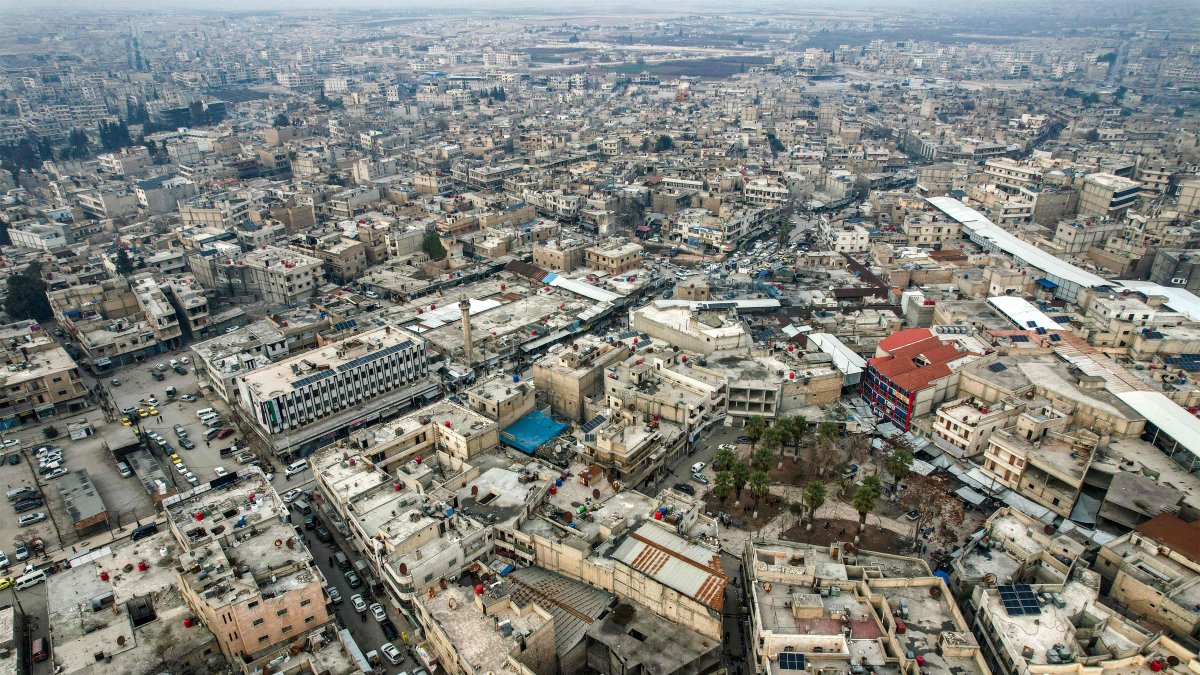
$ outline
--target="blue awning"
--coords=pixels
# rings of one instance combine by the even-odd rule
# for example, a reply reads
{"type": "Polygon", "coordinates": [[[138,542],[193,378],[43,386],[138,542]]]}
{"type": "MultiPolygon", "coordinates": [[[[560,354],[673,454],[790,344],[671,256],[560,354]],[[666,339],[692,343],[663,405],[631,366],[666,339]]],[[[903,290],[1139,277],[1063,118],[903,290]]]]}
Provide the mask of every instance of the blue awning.
{"type": "Polygon", "coordinates": [[[1035,281],[1038,285],[1049,290],[1052,290],[1058,287],[1058,284],[1047,279],[1042,278],[1035,281]]]}

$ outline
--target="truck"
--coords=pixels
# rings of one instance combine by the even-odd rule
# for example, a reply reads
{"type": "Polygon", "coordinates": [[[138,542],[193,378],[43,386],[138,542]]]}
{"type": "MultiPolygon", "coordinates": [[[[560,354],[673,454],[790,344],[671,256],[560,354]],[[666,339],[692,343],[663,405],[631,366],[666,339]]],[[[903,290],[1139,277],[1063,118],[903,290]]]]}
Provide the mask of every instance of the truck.
{"type": "Polygon", "coordinates": [[[368,662],[373,668],[378,667],[382,665],[382,661],[379,655],[378,651],[373,649],[366,653],[365,657],[368,662]]]}

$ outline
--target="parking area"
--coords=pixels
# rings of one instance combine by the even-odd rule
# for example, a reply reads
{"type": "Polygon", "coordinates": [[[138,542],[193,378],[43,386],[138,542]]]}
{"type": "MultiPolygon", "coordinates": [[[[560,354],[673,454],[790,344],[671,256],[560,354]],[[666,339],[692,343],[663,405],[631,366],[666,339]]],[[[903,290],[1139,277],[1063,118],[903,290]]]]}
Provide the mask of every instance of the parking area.
{"type": "MultiPolygon", "coordinates": [[[[208,429],[197,415],[197,411],[212,406],[198,391],[190,363],[184,366],[189,372],[185,375],[178,374],[168,366],[170,356],[164,355],[160,360],[126,368],[109,375],[104,384],[119,410],[125,408],[141,408],[150,413],[152,396],[157,402],[153,407],[159,414],[137,419],[138,427],[145,433],[156,431],[176,453],[187,468],[202,482],[214,479],[217,466],[232,472],[238,465],[232,456],[220,457],[220,450],[234,447],[239,435],[235,433],[223,439],[205,440],[205,433],[208,429]],[[176,425],[183,426],[195,447],[190,449],[183,448],[174,429],[176,425]],[[156,380],[151,373],[158,362],[167,367],[162,372],[163,380],[156,380]],[[167,388],[176,387],[177,397],[173,400],[167,399],[167,388]],[[187,402],[178,400],[181,395],[197,395],[197,401],[187,402]],[[111,382],[114,377],[122,383],[115,387],[111,382]]],[[[168,471],[182,489],[191,488],[183,479],[181,471],[168,471]]],[[[228,423],[228,416],[222,418],[228,423]]]]}

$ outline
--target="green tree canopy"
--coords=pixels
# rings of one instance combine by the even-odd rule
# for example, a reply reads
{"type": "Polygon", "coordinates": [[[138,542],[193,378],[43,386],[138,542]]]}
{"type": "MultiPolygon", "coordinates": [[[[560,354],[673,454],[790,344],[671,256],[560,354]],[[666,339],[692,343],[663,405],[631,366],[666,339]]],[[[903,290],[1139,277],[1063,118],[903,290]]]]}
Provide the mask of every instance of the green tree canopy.
{"type": "Polygon", "coordinates": [[[8,294],[5,306],[7,312],[12,318],[20,320],[24,319],[45,320],[51,318],[52,312],[46,293],[46,284],[41,275],[41,263],[35,262],[18,274],[9,276],[7,283],[8,294]]]}
{"type": "Polygon", "coordinates": [[[424,237],[421,245],[424,252],[433,260],[440,260],[446,258],[447,252],[440,240],[440,236],[435,232],[428,232],[424,237]]]}
{"type": "Polygon", "coordinates": [[[115,265],[119,274],[126,277],[134,271],[134,267],[133,262],[126,248],[122,247],[117,250],[115,265]]]}
{"type": "Polygon", "coordinates": [[[913,461],[913,456],[909,451],[902,449],[896,449],[893,453],[886,461],[886,468],[889,474],[893,476],[894,480],[894,485],[898,485],[903,478],[909,474],[913,461]]]}
{"type": "Polygon", "coordinates": [[[749,478],[749,487],[751,494],[755,497],[756,501],[760,501],[769,494],[769,477],[766,471],[755,471],[749,478]]]}
{"type": "Polygon", "coordinates": [[[738,460],[734,463],[730,471],[733,480],[734,488],[739,499],[743,488],[745,487],[751,473],[751,468],[746,462],[738,460]]]}
{"type": "Polygon", "coordinates": [[[827,495],[827,489],[823,482],[813,481],[805,489],[803,495],[803,501],[808,510],[809,527],[811,528],[811,523],[816,511],[825,503],[827,495]]]}
{"type": "Polygon", "coordinates": [[[654,147],[654,152],[661,152],[672,149],[674,146],[673,139],[667,135],[660,135],[655,142],[654,147]]]}

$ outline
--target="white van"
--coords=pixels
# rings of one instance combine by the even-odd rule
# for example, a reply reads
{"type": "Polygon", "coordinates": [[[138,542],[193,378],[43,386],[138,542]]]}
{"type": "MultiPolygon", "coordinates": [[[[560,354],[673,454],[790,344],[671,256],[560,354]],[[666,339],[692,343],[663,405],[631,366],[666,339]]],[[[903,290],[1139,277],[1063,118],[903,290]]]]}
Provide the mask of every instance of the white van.
{"type": "Polygon", "coordinates": [[[217,414],[214,408],[209,407],[196,411],[197,416],[202,419],[207,416],[212,416],[217,414]]]}
{"type": "Polygon", "coordinates": [[[34,586],[47,580],[47,574],[42,570],[37,570],[16,578],[14,585],[14,589],[21,590],[34,586]]]}
{"type": "Polygon", "coordinates": [[[124,478],[132,477],[133,473],[129,467],[125,462],[117,462],[116,466],[120,474],[124,478]]]}
{"type": "Polygon", "coordinates": [[[285,475],[288,477],[301,473],[308,468],[308,464],[307,460],[300,460],[287,466],[285,470],[285,475]]]}

